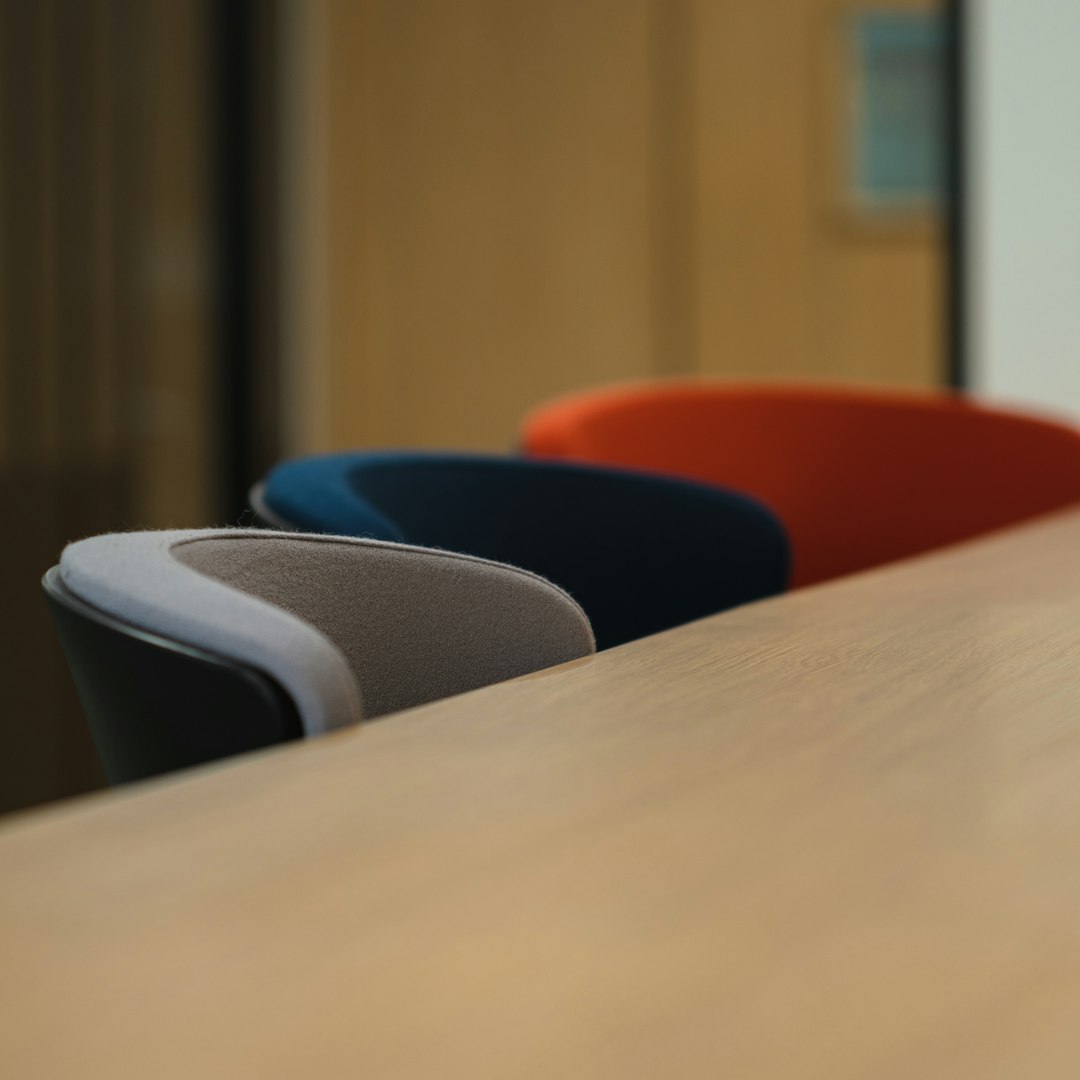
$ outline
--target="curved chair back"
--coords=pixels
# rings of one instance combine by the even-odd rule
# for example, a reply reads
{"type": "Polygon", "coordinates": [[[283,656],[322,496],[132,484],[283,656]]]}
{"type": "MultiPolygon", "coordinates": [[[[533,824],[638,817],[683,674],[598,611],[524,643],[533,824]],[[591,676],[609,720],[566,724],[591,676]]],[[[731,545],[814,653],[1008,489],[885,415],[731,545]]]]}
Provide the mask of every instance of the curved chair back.
{"type": "Polygon", "coordinates": [[[595,650],[591,630],[581,609],[562,591],[533,574],[480,559],[376,541],[247,530],[212,529],[118,534],[95,537],[68,546],[45,582],[46,593],[97,744],[112,781],[132,779],[376,717],[584,656],[595,650]]]}
{"type": "Polygon", "coordinates": [[[116,785],[300,738],[303,729],[292,701],[275,679],[257,669],[117,620],[82,601],[63,585],[59,566],[53,566],[42,579],[45,596],[108,780],[116,785]]]}
{"type": "Polygon", "coordinates": [[[727,486],[750,493],[774,509],[787,526],[792,543],[793,585],[804,585],[943,546],[1080,500],[1080,432],[1063,424],[977,405],[956,396],[826,388],[743,385],[701,382],[644,385],[598,390],[552,402],[528,415],[523,426],[523,448],[530,455],[635,467],[727,486]]]}
{"type": "Polygon", "coordinates": [[[290,461],[275,468],[251,499],[266,519],[288,522],[292,527],[401,541],[464,552],[526,568],[563,586],[585,609],[603,649],[784,590],[787,574],[787,540],[774,515],[752,500],[707,486],[628,472],[487,455],[385,452],[336,454],[290,461]]]}

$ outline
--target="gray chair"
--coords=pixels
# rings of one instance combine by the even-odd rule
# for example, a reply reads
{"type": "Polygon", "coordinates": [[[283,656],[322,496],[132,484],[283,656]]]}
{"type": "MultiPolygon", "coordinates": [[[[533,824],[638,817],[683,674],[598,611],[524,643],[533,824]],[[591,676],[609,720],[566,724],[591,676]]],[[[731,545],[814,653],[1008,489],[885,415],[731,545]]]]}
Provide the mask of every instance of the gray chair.
{"type": "Polygon", "coordinates": [[[70,544],[44,582],[45,591],[98,748],[112,782],[129,780],[381,716],[591,654],[596,646],[583,610],[563,591],[535,574],[480,558],[380,541],[257,530],[213,529],[109,534],[70,544]]]}

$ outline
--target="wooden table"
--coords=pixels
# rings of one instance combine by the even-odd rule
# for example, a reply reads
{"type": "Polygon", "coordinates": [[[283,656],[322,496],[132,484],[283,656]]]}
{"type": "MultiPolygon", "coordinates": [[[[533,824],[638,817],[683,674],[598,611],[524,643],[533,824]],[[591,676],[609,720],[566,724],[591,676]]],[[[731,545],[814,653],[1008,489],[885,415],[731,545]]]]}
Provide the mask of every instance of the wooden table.
{"type": "Polygon", "coordinates": [[[755,605],[569,666],[319,740],[13,820],[0,833],[0,1074],[14,1078],[567,1078],[1065,1078],[1080,1074],[1080,512],[964,547],[755,605]]]}

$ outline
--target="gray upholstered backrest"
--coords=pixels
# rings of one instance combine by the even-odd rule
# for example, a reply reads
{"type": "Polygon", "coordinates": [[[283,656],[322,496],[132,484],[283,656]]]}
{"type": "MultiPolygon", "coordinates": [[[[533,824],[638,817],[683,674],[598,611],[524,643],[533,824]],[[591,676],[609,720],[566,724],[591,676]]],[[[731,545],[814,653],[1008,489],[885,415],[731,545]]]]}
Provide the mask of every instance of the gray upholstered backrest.
{"type": "Polygon", "coordinates": [[[82,599],[128,622],[248,663],[274,676],[294,698],[308,734],[395,711],[586,655],[595,649],[585,614],[564,592],[534,574],[481,559],[378,541],[251,530],[199,530],[108,535],[69,545],[60,560],[63,582],[82,599]]]}

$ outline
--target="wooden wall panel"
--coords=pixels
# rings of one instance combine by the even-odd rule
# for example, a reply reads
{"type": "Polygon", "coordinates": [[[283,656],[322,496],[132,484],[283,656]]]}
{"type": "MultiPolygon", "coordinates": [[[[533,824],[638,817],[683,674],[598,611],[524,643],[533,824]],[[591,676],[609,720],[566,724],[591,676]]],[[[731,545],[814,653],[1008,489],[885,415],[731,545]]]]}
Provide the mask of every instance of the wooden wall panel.
{"type": "Polygon", "coordinates": [[[894,0],[882,5],[860,5],[829,0],[769,0],[751,5],[732,0],[697,0],[693,66],[697,76],[696,168],[699,175],[700,368],[703,373],[932,386],[942,382],[944,361],[942,246],[940,230],[930,214],[894,222],[860,219],[844,202],[840,184],[841,140],[850,105],[842,45],[843,19],[860,8],[936,9],[937,0],[894,0]]]}
{"type": "Polygon", "coordinates": [[[804,376],[815,370],[812,238],[808,226],[814,184],[811,139],[813,109],[807,35],[812,16],[808,3],[767,1],[751,4],[730,0],[698,0],[691,63],[696,75],[697,124],[695,168],[700,178],[698,190],[699,251],[696,269],[700,287],[699,352],[701,372],[713,374],[782,374],[804,376]]]}
{"type": "Polygon", "coordinates": [[[893,0],[881,5],[813,0],[814,12],[808,35],[815,113],[811,128],[816,188],[808,222],[814,249],[814,303],[817,316],[815,351],[822,374],[834,378],[920,386],[941,385],[945,376],[944,281],[944,235],[939,211],[930,209],[874,218],[861,217],[843,202],[841,173],[843,165],[842,129],[850,109],[850,58],[844,57],[844,20],[861,9],[896,11],[941,11],[942,0],[893,0]]]}
{"type": "Polygon", "coordinates": [[[325,417],[334,444],[511,445],[516,417],[536,399],[585,383],[648,373],[651,369],[653,204],[650,5],[644,0],[520,0],[468,0],[452,4],[430,0],[331,0],[326,10],[329,127],[326,149],[326,345],[333,368],[325,417]]]}
{"type": "MultiPolygon", "coordinates": [[[[289,422],[294,452],[350,445],[510,446],[520,413],[545,396],[591,384],[642,377],[693,374],[840,379],[931,385],[940,380],[940,247],[934,228],[859,230],[837,212],[828,173],[845,107],[838,81],[837,25],[847,7],[832,0],[467,0],[282,0],[305,77],[291,78],[292,147],[299,152],[285,234],[295,237],[286,302],[295,408],[289,422]]],[[[896,0],[908,6],[928,6],[934,0],[896,0]]]]}

